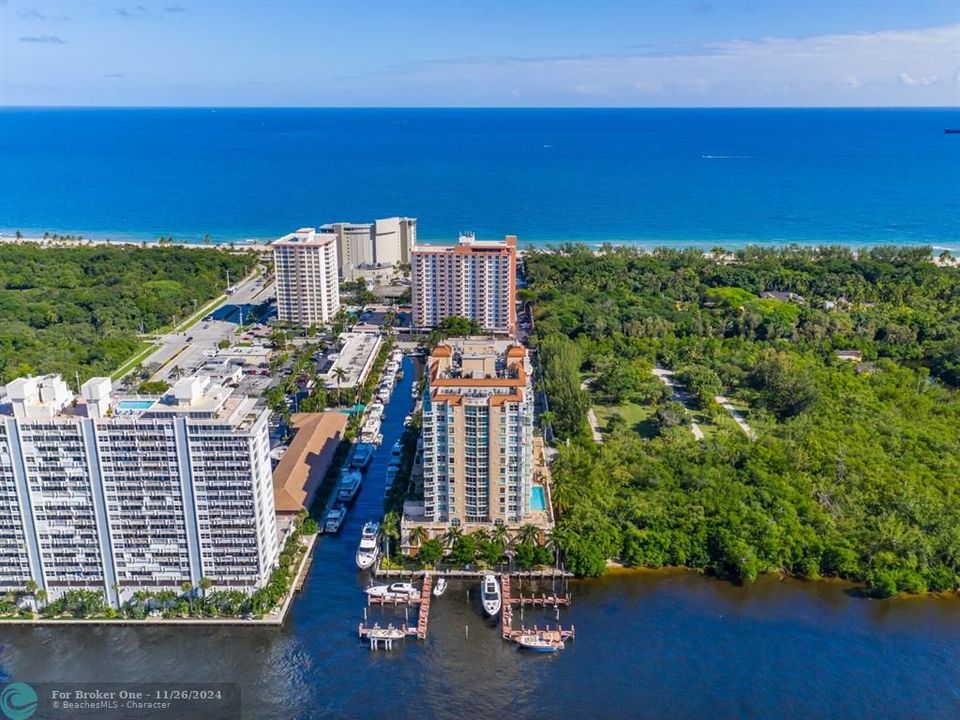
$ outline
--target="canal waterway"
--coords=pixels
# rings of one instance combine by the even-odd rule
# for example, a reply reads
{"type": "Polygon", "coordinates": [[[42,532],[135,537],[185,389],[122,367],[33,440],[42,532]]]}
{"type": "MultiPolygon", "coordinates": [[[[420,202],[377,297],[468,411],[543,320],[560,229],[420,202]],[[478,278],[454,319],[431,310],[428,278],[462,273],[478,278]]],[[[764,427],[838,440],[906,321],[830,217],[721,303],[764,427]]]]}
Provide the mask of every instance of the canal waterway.
{"type": "MultiPolygon", "coordinates": [[[[391,652],[372,652],[356,638],[357,625],[363,618],[365,574],[357,571],[353,559],[362,523],[380,515],[389,453],[413,404],[410,393],[414,367],[408,357],[382,427],[384,438],[340,535],[319,538],[309,579],[283,628],[134,626],[0,627],[0,681],[65,681],[240,682],[244,720],[307,720],[337,718],[664,718],[944,718],[960,715],[960,603],[952,597],[882,601],[864,599],[846,585],[765,578],[746,588],[684,572],[622,572],[598,580],[570,582],[574,605],[560,614],[563,624],[575,624],[578,638],[557,656],[531,656],[502,641],[494,623],[483,618],[468,583],[453,581],[445,596],[433,602],[427,641],[406,640],[391,652]]],[[[525,610],[526,624],[555,622],[553,612],[525,610]]],[[[371,610],[371,617],[402,623],[404,610],[371,610]]]]}

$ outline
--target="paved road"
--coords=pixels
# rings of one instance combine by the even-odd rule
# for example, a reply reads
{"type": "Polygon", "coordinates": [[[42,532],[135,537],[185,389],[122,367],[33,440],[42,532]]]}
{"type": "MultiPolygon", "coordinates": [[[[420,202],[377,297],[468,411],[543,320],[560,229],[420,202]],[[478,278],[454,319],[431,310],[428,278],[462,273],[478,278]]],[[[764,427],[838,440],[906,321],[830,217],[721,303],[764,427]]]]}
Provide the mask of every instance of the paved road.
{"type": "Polygon", "coordinates": [[[224,302],[209,314],[213,319],[208,322],[200,321],[184,332],[171,333],[161,337],[157,349],[143,361],[144,366],[153,365],[159,368],[150,379],[167,381],[176,366],[184,370],[198,365],[204,360],[203,351],[215,349],[221,340],[231,337],[239,325],[241,310],[245,319],[251,307],[264,302],[273,296],[273,284],[265,285],[259,275],[246,279],[237,285],[234,293],[228,296],[224,302]]]}

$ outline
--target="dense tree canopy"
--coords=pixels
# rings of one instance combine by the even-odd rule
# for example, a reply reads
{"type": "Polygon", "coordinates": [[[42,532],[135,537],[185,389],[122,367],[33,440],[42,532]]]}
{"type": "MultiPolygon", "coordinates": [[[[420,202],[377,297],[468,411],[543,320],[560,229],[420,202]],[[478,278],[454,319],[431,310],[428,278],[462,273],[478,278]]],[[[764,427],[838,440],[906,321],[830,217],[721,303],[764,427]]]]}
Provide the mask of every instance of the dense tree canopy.
{"type": "MultiPolygon", "coordinates": [[[[559,435],[571,441],[560,445],[554,472],[559,521],[555,537],[572,569],[583,574],[601,574],[608,557],[646,566],[685,565],[748,581],[763,572],[784,572],[806,577],[833,575],[863,581],[878,595],[958,588],[960,570],[960,401],[953,387],[960,379],[960,270],[931,263],[929,249],[877,248],[855,254],[842,248],[747,249],[715,259],[698,252],[661,250],[650,254],[611,248],[597,254],[569,245],[551,253],[533,252],[525,258],[537,328],[536,342],[543,351],[544,381],[559,435]],[[722,393],[749,406],[754,440],[731,424],[698,441],[687,428],[661,421],[658,435],[647,438],[619,424],[600,446],[591,442],[582,418],[587,403],[572,390],[584,375],[597,377],[589,392],[610,394],[630,380],[607,381],[612,357],[618,363],[670,367],[701,404],[722,393]],[[549,377],[551,348],[563,348],[565,379],[549,377]]],[[[666,416],[675,407],[658,400],[666,416]]]]}
{"type": "Polygon", "coordinates": [[[233,280],[242,277],[256,264],[253,255],[169,247],[94,247],[44,248],[31,244],[1,244],[0,249],[0,377],[4,383],[18,375],[37,372],[58,372],[71,379],[77,371],[82,379],[97,374],[108,375],[137,349],[140,326],[147,332],[170,324],[175,315],[182,319],[225,290],[227,270],[233,280]]]}

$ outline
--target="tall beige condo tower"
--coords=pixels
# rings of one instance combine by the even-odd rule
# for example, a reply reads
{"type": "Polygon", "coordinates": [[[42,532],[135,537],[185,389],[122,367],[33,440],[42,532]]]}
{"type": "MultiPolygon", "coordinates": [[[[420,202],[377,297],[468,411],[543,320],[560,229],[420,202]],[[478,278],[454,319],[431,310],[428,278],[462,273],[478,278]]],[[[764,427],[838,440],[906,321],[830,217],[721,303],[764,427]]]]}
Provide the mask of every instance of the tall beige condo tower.
{"type": "Polygon", "coordinates": [[[412,252],[412,298],[414,327],[427,329],[439,326],[446,317],[462,316],[476,321],[484,331],[513,336],[516,332],[516,236],[507,236],[504,241],[478,241],[471,235],[463,235],[455,246],[417,245],[412,252]]]}
{"type": "Polygon", "coordinates": [[[345,280],[356,280],[364,270],[387,268],[410,263],[410,255],[416,243],[416,218],[393,217],[384,219],[378,219],[371,223],[334,223],[322,225],[319,233],[324,236],[336,237],[340,277],[345,280]]]}
{"type": "Polygon", "coordinates": [[[423,406],[424,519],[428,522],[461,525],[481,523],[500,523],[514,526],[527,520],[531,514],[530,502],[534,475],[533,442],[533,402],[530,363],[526,347],[491,338],[454,339],[435,348],[429,358],[423,406]]]}
{"type": "Polygon", "coordinates": [[[276,240],[272,244],[275,265],[278,317],[280,321],[307,327],[331,322],[339,307],[338,261],[336,236],[317,232],[312,228],[303,228],[276,240]]]}

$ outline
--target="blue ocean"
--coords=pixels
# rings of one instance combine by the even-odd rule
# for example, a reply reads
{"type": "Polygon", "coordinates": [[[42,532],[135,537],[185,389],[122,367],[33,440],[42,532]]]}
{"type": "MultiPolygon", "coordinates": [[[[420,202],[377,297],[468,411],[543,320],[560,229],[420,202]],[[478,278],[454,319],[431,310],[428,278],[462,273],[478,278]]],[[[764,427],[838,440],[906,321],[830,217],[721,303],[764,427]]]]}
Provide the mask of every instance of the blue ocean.
{"type": "Polygon", "coordinates": [[[4,109],[0,111],[0,232],[34,235],[45,231],[115,239],[154,239],[161,235],[194,242],[208,233],[217,242],[273,238],[294,229],[334,221],[364,221],[397,214],[417,217],[422,240],[449,240],[462,230],[487,238],[517,233],[522,245],[567,241],[737,246],[746,243],[908,243],[960,249],[960,135],[945,135],[944,127],[960,125],[960,112],[949,109],[630,110],[276,109],[4,109]]]}

